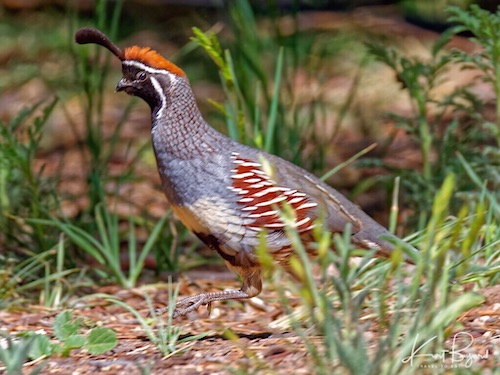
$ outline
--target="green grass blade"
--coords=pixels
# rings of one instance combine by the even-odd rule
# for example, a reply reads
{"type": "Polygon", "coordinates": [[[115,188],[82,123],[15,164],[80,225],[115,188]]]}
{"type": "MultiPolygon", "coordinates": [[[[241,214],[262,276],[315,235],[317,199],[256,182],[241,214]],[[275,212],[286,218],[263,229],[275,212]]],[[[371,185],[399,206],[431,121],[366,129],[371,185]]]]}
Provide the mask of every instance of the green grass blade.
{"type": "Polygon", "coordinates": [[[374,143],[369,146],[365,148],[351,157],[345,161],[339,164],[323,175],[319,178],[323,181],[327,180],[329,178],[346,166],[352,163],[375,148],[378,144],[374,143]]]}
{"type": "Polygon", "coordinates": [[[138,266],[130,271],[131,274],[129,278],[135,283],[137,280],[142,269],[144,265],[145,260],[147,256],[151,251],[153,246],[159,237],[160,233],[164,226],[167,219],[171,215],[166,214],[158,221],[141,251],[141,252],[137,261],[138,266]]]}
{"type": "Polygon", "coordinates": [[[137,259],[137,242],[135,234],[135,227],[134,222],[132,216],[129,216],[129,227],[128,229],[129,233],[128,244],[129,252],[128,250],[129,261],[128,278],[129,288],[135,286],[136,278],[139,277],[134,275],[138,275],[142,269],[143,264],[137,259]]]}
{"type": "Polygon", "coordinates": [[[270,109],[267,127],[265,145],[265,152],[272,152],[275,137],[276,129],[276,123],[278,110],[281,81],[283,67],[284,51],[283,47],[281,47],[278,56],[274,79],[274,87],[272,99],[270,109]]]}
{"type": "Polygon", "coordinates": [[[395,233],[397,228],[399,209],[399,200],[400,182],[400,178],[398,175],[395,179],[391,205],[389,223],[389,230],[391,233],[395,233]]]}

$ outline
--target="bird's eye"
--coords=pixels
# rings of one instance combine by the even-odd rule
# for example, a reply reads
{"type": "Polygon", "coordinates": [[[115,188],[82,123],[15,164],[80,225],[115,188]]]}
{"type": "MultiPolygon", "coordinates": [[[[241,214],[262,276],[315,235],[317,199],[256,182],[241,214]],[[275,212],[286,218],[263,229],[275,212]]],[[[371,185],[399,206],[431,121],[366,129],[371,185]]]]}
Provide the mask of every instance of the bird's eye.
{"type": "Polygon", "coordinates": [[[141,71],[136,74],[136,79],[138,80],[142,80],[146,79],[147,76],[145,72],[143,71],[141,71]]]}

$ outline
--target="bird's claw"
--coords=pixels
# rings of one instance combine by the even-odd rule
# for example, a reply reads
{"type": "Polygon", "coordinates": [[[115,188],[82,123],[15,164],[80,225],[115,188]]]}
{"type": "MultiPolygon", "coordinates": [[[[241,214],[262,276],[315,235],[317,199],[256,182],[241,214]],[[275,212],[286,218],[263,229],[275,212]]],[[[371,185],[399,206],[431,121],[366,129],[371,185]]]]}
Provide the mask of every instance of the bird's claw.
{"type": "MultiPolygon", "coordinates": [[[[210,301],[206,302],[204,294],[194,296],[185,298],[177,302],[174,309],[172,313],[172,318],[174,318],[188,314],[188,313],[197,309],[202,305],[206,305],[210,316],[212,306],[210,301]]],[[[155,310],[155,315],[158,316],[164,315],[164,314],[169,312],[169,305],[155,310]]]]}

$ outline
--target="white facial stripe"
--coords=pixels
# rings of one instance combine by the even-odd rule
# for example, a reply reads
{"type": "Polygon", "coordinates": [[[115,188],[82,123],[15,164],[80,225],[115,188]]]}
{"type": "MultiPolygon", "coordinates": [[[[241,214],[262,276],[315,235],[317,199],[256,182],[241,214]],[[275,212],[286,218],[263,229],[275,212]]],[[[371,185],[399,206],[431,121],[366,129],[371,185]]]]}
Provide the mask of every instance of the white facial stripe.
{"type": "Polygon", "coordinates": [[[174,76],[176,75],[172,73],[167,70],[163,69],[156,69],[134,60],[124,60],[126,61],[122,61],[122,64],[130,66],[133,66],[150,73],[156,74],[158,73],[163,74],[167,74],[170,76],[174,76]]]}
{"type": "Polygon", "coordinates": [[[161,107],[158,111],[156,115],[157,118],[161,116],[162,116],[163,112],[167,105],[167,100],[165,95],[160,84],[156,78],[152,77],[150,77],[151,82],[154,88],[159,96],[161,100],[161,107]]]}

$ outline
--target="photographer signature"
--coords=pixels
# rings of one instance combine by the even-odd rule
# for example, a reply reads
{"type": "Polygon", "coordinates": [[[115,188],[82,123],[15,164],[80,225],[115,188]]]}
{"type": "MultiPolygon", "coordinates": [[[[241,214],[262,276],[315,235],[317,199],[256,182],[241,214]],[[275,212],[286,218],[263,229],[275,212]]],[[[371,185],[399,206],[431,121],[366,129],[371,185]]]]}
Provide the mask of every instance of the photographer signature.
{"type": "Polygon", "coordinates": [[[412,350],[410,355],[402,359],[402,363],[408,363],[413,367],[415,358],[427,358],[436,361],[440,361],[441,365],[445,366],[447,361],[449,361],[448,365],[455,367],[462,367],[469,368],[476,362],[488,359],[490,354],[489,350],[486,350],[483,354],[467,352],[469,348],[473,345],[474,339],[470,333],[464,332],[458,332],[453,337],[452,344],[450,349],[444,349],[439,352],[426,354],[422,352],[426,346],[432,343],[438,336],[434,336],[417,347],[419,339],[419,335],[416,336],[413,345],[412,350]]]}

